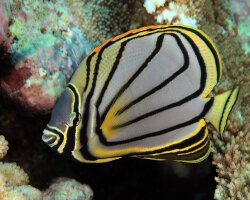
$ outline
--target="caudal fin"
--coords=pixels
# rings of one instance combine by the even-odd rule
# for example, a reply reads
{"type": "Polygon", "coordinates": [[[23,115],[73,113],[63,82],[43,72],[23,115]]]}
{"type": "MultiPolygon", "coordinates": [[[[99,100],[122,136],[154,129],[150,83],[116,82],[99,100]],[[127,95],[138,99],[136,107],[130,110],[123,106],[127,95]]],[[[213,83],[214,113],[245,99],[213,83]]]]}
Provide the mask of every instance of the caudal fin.
{"type": "Polygon", "coordinates": [[[230,113],[237,99],[239,91],[239,87],[234,87],[233,89],[225,92],[214,97],[212,98],[214,99],[213,104],[210,110],[205,117],[207,119],[208,119],[211,124],[215,127],[218,132],[222,135],[223,132],[226,125],[227,120],[230,113]]]}

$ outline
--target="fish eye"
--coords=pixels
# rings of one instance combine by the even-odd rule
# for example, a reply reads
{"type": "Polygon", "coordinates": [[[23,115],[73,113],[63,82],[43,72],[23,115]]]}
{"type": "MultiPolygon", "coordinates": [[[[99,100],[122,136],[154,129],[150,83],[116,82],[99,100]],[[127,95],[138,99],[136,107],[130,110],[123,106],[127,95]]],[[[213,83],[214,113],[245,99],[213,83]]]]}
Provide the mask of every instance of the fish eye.
{"type": "Polygon", "coordinates": [[[66,124],[71,127],[72,126],[74,125],[74,122],[77,127],[80,123],[81,119],[81,114],[78,112],[72,112],[69,116],[68,120],[66,120],[66,124]],[[75,123],[74,121],[77,117],[77,122],[75,123]]]}

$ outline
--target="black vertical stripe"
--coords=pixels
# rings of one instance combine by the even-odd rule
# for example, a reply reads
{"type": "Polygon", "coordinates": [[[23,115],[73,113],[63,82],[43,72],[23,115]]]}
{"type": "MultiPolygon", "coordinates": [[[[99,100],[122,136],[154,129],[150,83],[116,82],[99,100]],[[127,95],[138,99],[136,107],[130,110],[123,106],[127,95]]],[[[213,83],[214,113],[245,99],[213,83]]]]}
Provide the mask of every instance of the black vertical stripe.
{"type": "Polygon", "coordinates": [[[102,99],[113,76],[120,62],[120,60],[122,57],[122,55],[129,40],[125,40],[127,41],[122,42],[118,53],[115,59],[115,61],[109,74],[107,80],[106,80],[102,89],[99,96],[98,101],[97,99],[96,105],[97,109],[98,109],[102,101],[102,99]]]}
{"type": "MultiPolygon", "coordinates": [[[[114,43],[122,39],[129,37],[131,37],[132,38],[129,38],[123,42],[122,41],[121,46],[118,53],[114,63],[111,71],[106,81],[105,82],[101,92],[96,103],[96,105],[97,109],[98,109],[101,103],[107,89],[108,88],[111,81],[119,65],[120,61],[121,58],[126,46],[128,42],[133,40],[136,39],[152,35],[153,33],[149,33],[145,35],[135,36],[135,34],[129,34],[126,36],[114,41],[111,42],[114,43]],[[132,37],[133,35],[135,37],[132,37]]],[[[163,31],[159,32],[156,33],[158,33],[165,32],[163,31]]],[[[109,103],[112,104],[112,101],[109,103]]],[[[115,99],[115,98],[116,97],[112,98],[115,99]]],[[[107,109],[108,108],[104,109],[107,110],[107,109]]]]}
{"type": "MultiPolygon", "coordinates": [[[[181,29],[189,31],[195,34],[203,40],[212,53],[215,60],[217,73],[217,82],[219,81],[220,73],[220,68],[221,68],[218,55],[215,49],[209,40],[199,31],[190,27],[185,26],[181,26],[175,25],[177,26],[170,26],[155,28],[150,28],[133,34],[143,33],[142,32],[148,33],[146,32],[152,32],[157,30],[160,31],[162,30],[167,31],[167,30],[171,31],[173,28],[182,30],[181,29]]],[[[134,35],[132,34],[130,34],[126,36],[119,39],[120,40],[130,36],[130,35],[134,35]]],[[[181,32],[177,30],[172,30],[172,31],[176,31],[181,32]]]]}
{"type": "Polygon", "coordinates": [[[176,34],[169,33],[168,35],[170,35],[174,37],[177,43],[177,44],[182,52],[184,59],[184,63],[182,67],[171,75],[169,78],[165,79],[162,83],[151,89],[151,90],[140,96],[131,102],[129,103],[119,110],[118,110],[116,114],[119,115],[144,99],[158,91],[166,86],[177,77],[186,70],[188,69],[189,63],[189,57],[186,49],[180,39],[176,34]]]}
{"type": "MultiPolygon", "coordinates": [[[[151,32],[155,33],[159,32],[163,32],[168,30],[171,31],[172,28],[173,29],[181,29],[189,31],[195,34],[203,40],[212,53],[215,60],[217,73],[217,82],[219,81],[220,73],[220,68],[221,68],[218,55],[215,49],[212,44],[200,31],[190,27],[185,26],[181,26],[175,25],[177,26],[161,26],[157,28],[157,27],[145,29],[141,31],[139,31],[135,33],[131,33],[122,37],[115,41],[115,42],[132,36],[141,33],[149,33],[153,34],[151,32]]],[[[173,31],[178,31],[176,30],[172,30],[173,31]]]]}
{"type": "MultiPolygon", "coordinates": [[[[99,96],[96,104],[97,110],[102,102],[102,100],[104,96],[107,89],[108,88],[111,81],[115,72],[116,72],[118,66],[123,53],[128,42],[136,39],[146,37],[151,35],[155,33],[148,33],[148,34],[137,36],[135,35],[137,34],[129,34],[126,36],[114,41],[112,41],[113,43],[119,41],[121,39],[127,38],[128,37],[132,37],[128,39],[121,43],[121,46],[119,50],[118,54],[114,63],[111,71],[107,79],[104,84],[104,87],[103,87],[101,92],[99,96]]],[[[158,33],[163,33],[166,31],[160,31],[156,33],[158,33]]],[[[108,106],[107,106],[104,112],[108,110],[108,106]]],[[[110,103],[109,102],[110,106],[112,103],[112,99],[110,103]]],[[[112,98],[114,99],[117,97],[115,96],[112,98]]]]}
{"type": "MultiPolygon", "coordinates": [[[[100,50],[97,54],[97,60],[95,64],[94,74],[93,75],[93,79],[90,92],[89,93],[87,96],[86,101],[84,107],[83,121],[83,125],[80,134],[80,140],[82,144],[81,153],[85,159],[90,160],[94,160],[98,159],[89,153],[88,146],[87,127],[89,123],[90,102],[94,93],[96,85],[98,75],[100,64],[102,57],[102,55],[105,49],[113,43],[110,40],[104,47],[100,49],[100,50]]],[[[91,62],[91,58],[90,61],[88,62],[91,62]]]]}
{"type": "MultiPolygon", "coordinates": [[[[207,78],[205,63],[199,51],[199,49],[192,39],[187,35],[179,31],[174,31],[180,34],[188,41],[192,48],[196,56],[200,66],[201,74],[200,84],[200,88],[192,94],[183,99],[179,101],[161,108],[145,114],[138,117],[113,128],[120,128],[124,126],[126,126],[141,120],[158,113],[163,111],[174,107],[179,106],[189,101],[194,98],[198,97],[201,94],[205,87],[205,83],[207,78]]],[[[98,135],[101,142],[106,145],[112,145],[123,144],[127,142],[132,142],[143,138],[150,137],[151,133],[146,134],[140,137],[136,137],[126,141],[108,142],[101,130],[97,130],[97,135],[98,135]]],[[[105,118],[106,115],[113,103],[110,103],[106,110],[101,118],[101,122],[102,123],[105,118]]],[[[199,119],[195,117],[189,122],[193,123],[199,119]]],[[[164,133],[166,129],[161,130],[163,131],[159,131],[158,130],[159,134],[164,133]]],[[[200,118],[204,117],[205,113],[204,116],[200,115],[200,118]]],[[[165,34],[170,34],[166,32],[165,34]]],[[[96,127],[100,127],[101,124],[100,125],[96,127]]],[[[122,91],[122,90],[123,89],[119,90],[122,91]]]]}
{"type": "Polygon", "coordinates": [[[143,70],[147,67],[149,63],[157,54],[160,50],[162,46],[165,34],[160,34],[162,35],[158,36],[156,43],[156,46],[152,53],[151,53],[145,61],[138,69],[133,75],[122,87],[117,93],[113,99],[111,101],[105,110],[101,117],[101,118],[102,123],[104,119],[108,112],[111,107],[115,102],[124,92],[136,78],[136,77],[140,75],[143,70]]]}
{"type": "MultiPolygon", "coordinates": [[[[111,41],[110,41],[99,51],[95,67],[94,76],[92,85],[91,90],[87,97],[85,107],[84,119],[84,123],[85,125],[83,130],[82,128],[81,135],[84,135],[87,131],[87,126],[89,118],[89,115],[90,101],[94,93],[95,88],[96,86],[96,82],[98,75],[99,68],[101,60],[102,54],[106,48],[112,44],[114,43],[111,41]]],[[[131,83],[147,65],[150,61],[157,53],[160,49],[164,38],[164,34],[163,34],[159,36],[156,43],[156,48],[148,58],[144,64],[130,80],[131,83]]],[[[84,143],[82,150],[81,148],[81,152],[87,160],[94,160],[98,159],[91,155],[87,148],[87,137],[85,137],[85,142],[81,137],[81,142],[82,140],[85,144],[84,143]]],[[[99,124],[98,122],[96,129],[98,129],[97,131],[98,133],[99,128],[99,124]]],[[[127,87],[128,87],[130,83],[128,83],[127,87]]],[[[126,88],[125,86],[124,89],[126,88]]]]}
{"type": "Polygon", "coordinates": [[[89,83],[90,70],[90,66],[92,58],[95,54],[94,52],[93,54],[92,54],[87,58],[86,63],[86,83],[84,88],[83,91],[84,92],[87,90],[89,83]]]}
{"type": "MultiPolygon", "coordinates": [[[[201,78],[200,89],[190,96],[190,98],[195,97],[203,90],[205,85],[206,79],[206,72],[205,65],[204,61],[201,56],[198,48],[195,44],[192,39],[191,39],[186,35],[176,30],[171,30],[171,27],[161,27],[157,32],[153,32],[154,31],[156,30],[156,28],[148,29],[140,32],[132,33],[129,34],[117,40],[113,41],[113,43],[118,41],[127,37],[133,37],[131,36],[144,32],[148,34],[144,35],[145,36],[149,35],[149,34],[159,33],[161,29],[164,33],[166,30],[178,32],[182,35],[188,40],[192,47],[196,55],[200,65],[201,69],[201,78]],[[152,32],[152,33],[149,32],[152,31],[152,32]]],[[[81,141],[84,141],[85,144],[83,146],[86,148],[82,148],[82,152],[84,155],[84,151],[86,154],[84,157],[86,158],[90,158],[91,160],[96,159],[96,158],[89,154],[90,153],[86,153],[87,152],[87,146],[86,127],[88,123],[85,123],[89,121],[88,117],[88,111],[84,113],[84,119],[88,119],[84,120],[84,124],[86,128],[85,127],[81,132],[81,141]],[[88,156],[87,157],[85,156],[88,154],[88,156]]],[[[97,126],[97,132],[100,139],[104,144],[108,145],[106,140],[103,135],[103,134],[99,128],[99,126],[97,126]]],[[[89,109],[89,103],[91,98],[93,94],[89,95],[88,95],[86,104],[85,105],[85,111],[89,109]]],[[[107,46],[111,45],[110,41],[109,43],[104,46],[98,53],[99,53],[98,57],[104,50],[107,46]]],[[[95,70],[96,72],[96,68],[98,73],[99,67],[96,62],[95,70]]],[[[121,95],[123,91],[121,93],[117,95],[114,99],[115,99],[121,95]]],[[[175,28],[181,29],[184,27],[178,27],[178,26],[175,28]]],[[[107,110],[104,111],[107,113],[108,109],[109,111],[110,105],[107,110]]],[[[91,90],[96,87],[92,85],[92,86],[91,90]]],[[[89,92],[94,94],[94,89],[93,92],[89,92]]],[[[204,116],[205,115],[200,115],[200,117],[204,116]]],[[[191,31],[194,29],[188,29],[191,31]]],[[[100,125],[100,122],[96,124],[100,125]]],[[[97,78],[97,76],[93,75],[97,78]]],[[[113,144],[111,145],[115,145],[117,144],[113,144]]]]}
{"type": "MultiPolygon", "coordinates": [[[[215,60],[217,73],[217,82],[219,81],[220,73],[220,68],[221,68],[218,55],[215,49],[211,43],[203,34],[198,31],[198,30],[187,27],[172,26],[172,28],[177,28],[187,30],[194,33],[195,34],[203,40],[208,47],[212,53],[215,60]]],[[[169,28],[171,28],[170,26],[169,28]]]]}
{"type": "Polygon", "coordinates": [[[173,126],[168,128],[153,132],[148,133],[144,135],[142,135],[132,138],[120,141],[107,141],[103,134],[101,134],[100,128],[98,133],[97,133],[100,138],[102,143],[107,146],[117,145],[124,144],[137,141],[148,138],[157,136],[168,133],[168,132],[185,127],[192,124],[197,122],[205,116],[210,109],[213,104],[214,99],[210,99],[205,105],[201,113],[189,120],[179,124],[173,126]]]}
{"type": "Polygon", "coordinates": [[[74,150],[75,143],[76,131],[77,124],[81,118],[79,109],[78,109],[80,101],[80,97],[74,87],[70,84],[69,83],[67,87],[73,92],[74,98],[74,105],[73,112],[75,112],[76,116],[74,120],[73,121],[73,125],[70,127],[69,128],[67,132],[67,141],[65,146],[63,150],[63,155],[67,155],[65,156],[70,157],[72,156],[72,152],[70,152],[74,150]]]}

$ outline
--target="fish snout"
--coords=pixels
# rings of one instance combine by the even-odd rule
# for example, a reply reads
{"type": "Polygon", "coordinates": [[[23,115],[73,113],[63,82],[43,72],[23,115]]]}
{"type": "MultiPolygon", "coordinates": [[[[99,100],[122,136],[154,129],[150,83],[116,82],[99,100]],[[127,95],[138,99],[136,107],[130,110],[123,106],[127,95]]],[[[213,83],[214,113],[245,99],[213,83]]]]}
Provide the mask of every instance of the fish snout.
{"type": "Polygon", "coordinates": [[[57,141],[57,137],[54,135],[50,133],[45,129],[43,132],[42,139],[45,143],[51,146],[53,144],[57,141]]]}

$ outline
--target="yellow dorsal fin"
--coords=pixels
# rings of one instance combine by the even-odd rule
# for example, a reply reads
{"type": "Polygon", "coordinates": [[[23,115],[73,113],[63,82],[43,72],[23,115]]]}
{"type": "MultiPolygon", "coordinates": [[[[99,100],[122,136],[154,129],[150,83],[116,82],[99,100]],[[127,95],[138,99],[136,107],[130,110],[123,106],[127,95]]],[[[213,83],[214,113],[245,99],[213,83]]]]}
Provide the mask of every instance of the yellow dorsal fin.
{"type": "Polygon", "coordinates": [[[237,98],[239,91],[239,87],[234,87],[233,89],[225,92],[214,97],[214,101],[212,106],[210,110],[205,117],[216,129],[222,136],[222,134],[226,125],[227,120],[228,116],[234,105],[237,99],[237,98]]]}

